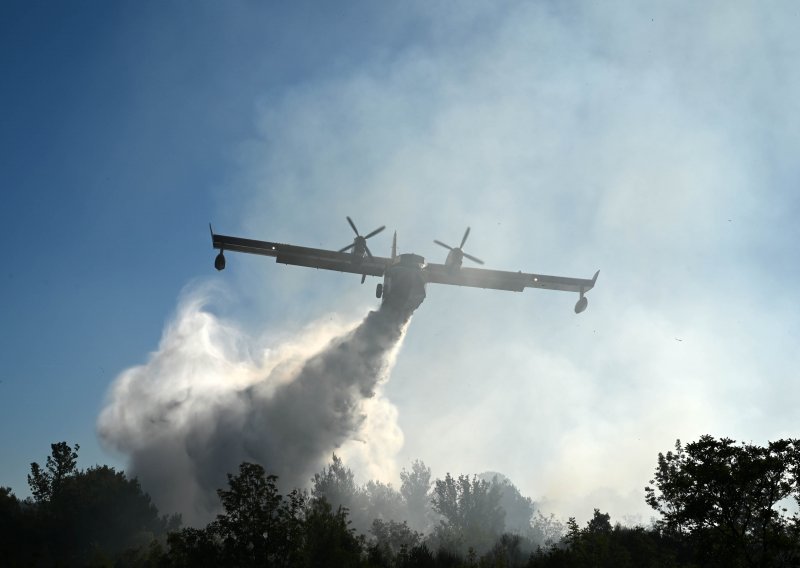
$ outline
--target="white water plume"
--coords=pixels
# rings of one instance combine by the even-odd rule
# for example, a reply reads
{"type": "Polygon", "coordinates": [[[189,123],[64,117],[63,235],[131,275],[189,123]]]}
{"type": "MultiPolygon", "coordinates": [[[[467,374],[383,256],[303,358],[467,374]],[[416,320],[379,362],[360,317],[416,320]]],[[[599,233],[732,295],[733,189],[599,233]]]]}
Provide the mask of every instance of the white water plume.
{"type": "Polygon", "coordinates": [[[387,380],[403,339],[410,315],[384,310],[369,312],[360,324],[327,317],[312,324],[292,338],[270,347],[248,336],[233,323],[222,320],[207,311],[204,294],[195,292],[182,301],[172,322],[167,325],[157,351],[145,363],[122,372],[112,386],[97,425],[102,442],[129,457],[128,473],[136,476],[162,512],[180,512],[188,525],[207,522],[218,509],[217,489],[226,486],[226,473],[235,472],[242,461],[261,463],[269,473],[277,474],[282,490],[306,486],[310,478],[338,448],[370,476],[395,475],[394,457],[404,442],[394,406],[380,394],[381,383],[387,380]]]}

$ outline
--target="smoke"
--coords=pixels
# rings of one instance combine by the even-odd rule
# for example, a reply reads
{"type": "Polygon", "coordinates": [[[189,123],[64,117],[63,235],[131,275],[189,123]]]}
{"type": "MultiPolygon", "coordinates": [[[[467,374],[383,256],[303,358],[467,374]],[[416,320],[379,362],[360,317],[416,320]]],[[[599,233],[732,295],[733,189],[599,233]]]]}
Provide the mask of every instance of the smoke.
{"type": "Polygon", "coordinates": [[[412,312],[382,309],[368,313],[362,322],[345,322],[331,316],[309,326],[294,337],[269,347],[207,311],[206,293],[192,292],[180,303],[175,319],[166,327],[158,349],[146,364],[126,370],[116,378],[98,420],[98,433],[104,444],[128,456],[128,472],[136,476],[162,512],[181,512],[186,523],[197,525],[209,521],[219,508],[216,489],[226,486],[226,473],[235,471],[241,461],[258,462],[277,476],[283,489],[304,486],[335,449],[344,446],[346,456],[372,474],[393,473],[393,457],[402,445],[402,433],[396,425],[397,410],[381,394],[381,384],[388,378],[412,312]]]}

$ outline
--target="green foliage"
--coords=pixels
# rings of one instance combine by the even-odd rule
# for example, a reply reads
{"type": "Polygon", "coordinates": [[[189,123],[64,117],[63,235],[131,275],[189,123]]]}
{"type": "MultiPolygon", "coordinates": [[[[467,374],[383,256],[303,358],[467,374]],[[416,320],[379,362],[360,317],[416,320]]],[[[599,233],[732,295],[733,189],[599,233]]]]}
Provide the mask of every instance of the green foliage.
{"type": "Polygon", "coordinates": [[[650,482],[658,488],[646,487],[646,502],[663,516],[657,525],[666,532],[690,537],[699,562],[708,565],[731,566],[768,566],[789,562],[800,562],[797,515],[790,515],[779,505],[788,498],[800,499],[798,476],[800,465],[800,440],[779,440],[764,447],[736,442],[727,438],[716,439],[707,435],[684,447],[677,440],[674,452],[660,453],[654,479],[650,482]]]}

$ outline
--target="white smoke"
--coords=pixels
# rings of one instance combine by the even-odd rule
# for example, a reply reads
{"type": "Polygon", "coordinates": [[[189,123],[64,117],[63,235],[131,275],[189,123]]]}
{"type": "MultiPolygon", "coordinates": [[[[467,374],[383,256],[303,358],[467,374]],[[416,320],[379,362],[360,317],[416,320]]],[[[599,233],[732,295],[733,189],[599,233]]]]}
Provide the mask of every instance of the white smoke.
{"type": "Polygon", "coordinates": [[[188,525],[206,523],[218,509],[216,489],[226,486],[226,473],[235,471],[241,461],[261,463],[269,473],[277,474],[282,490],[306,486],[312,474],[339,448],[352,464],[374,477],[393,476],[397,470],[393,460],[403,441],[394,406],[381,395],[381,385],[389,376],[411,315],[384,310],[370,312],[360,323],[329,316],[308,326],[294,337],[269,346],[245,333],[235,324],[218,318],[206,309],[207,293],[195,290],[181,301],[174,320],[167,325],[158,349],[145,364],[126,370],[115,379],[97,425],[102,443],[128,456],[128,472],[137,477],[162,512],[180,512],[188,525]]]}

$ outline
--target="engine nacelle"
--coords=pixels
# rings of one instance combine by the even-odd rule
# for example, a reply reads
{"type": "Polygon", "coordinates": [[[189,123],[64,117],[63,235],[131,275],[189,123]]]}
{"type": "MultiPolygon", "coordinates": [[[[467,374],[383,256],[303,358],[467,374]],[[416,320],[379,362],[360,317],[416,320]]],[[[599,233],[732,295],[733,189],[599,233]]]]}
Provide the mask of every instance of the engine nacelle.
{"type": "Polygon", "coordinates": [[[225,270],[224,269],[226,265],[226,261],[224,255],[222,251],[221,250],[217,256],[216,256],[214,264],[215,268],[219,271],[225,270]]]}
{"type": "Polygon", "coordinates": [[[586,297],[582,296],[575,305],[574,310],[576,314],[578,314],[582,312],[587,308],[588,304],[588,300],[586,297]]]}

